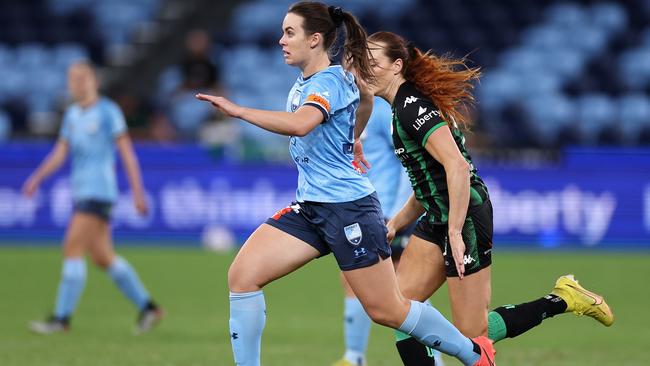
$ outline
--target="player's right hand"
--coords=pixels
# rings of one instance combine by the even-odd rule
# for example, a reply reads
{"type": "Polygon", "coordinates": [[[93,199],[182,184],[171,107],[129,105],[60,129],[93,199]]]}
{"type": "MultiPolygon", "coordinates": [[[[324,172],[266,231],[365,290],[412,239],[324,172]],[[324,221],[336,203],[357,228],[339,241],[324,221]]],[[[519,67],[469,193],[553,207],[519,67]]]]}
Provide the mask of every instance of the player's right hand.
{"type": "Polygon", "coordinates": [[[25,196],[30,197],[32,197],[38,189],[39,185],[38,181],[32,177],[31,177],[26,180],[22,187],[22,192],[25,196]]]}
{"type": "Polygon", "coordinates": [[[387,224],[386,223],[387,230],[387,234],[386,236],[388,243],[391,243],[393,240],[396,234],[396,230],[393,224],[392,225],[392,221],[389,220],[387,224]]]}
{"type": "Polygon", "coordinates": [[[144,194],[135,194],[134,197],[134,205],[136,209],[136,210],[140,215],[145,216],[148,212],[148,205],[146,200],[144,196],[144,194]]]}
{"type": "Polygon", "coordinates": [[[242,115],[242,107],[221,96],[214,96],[200,93],[196,94],[196,98],[200,100],[210,102],[213,106],[217,108],[223,113],[231,117],[238,118],[242,115]]]}

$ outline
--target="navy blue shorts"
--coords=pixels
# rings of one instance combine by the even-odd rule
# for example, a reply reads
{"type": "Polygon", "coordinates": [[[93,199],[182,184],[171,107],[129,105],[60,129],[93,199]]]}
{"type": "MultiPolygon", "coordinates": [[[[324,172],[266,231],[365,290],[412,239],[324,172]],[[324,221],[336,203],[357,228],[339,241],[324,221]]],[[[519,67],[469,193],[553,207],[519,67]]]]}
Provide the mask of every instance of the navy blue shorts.
{"type": "Polygon", "coordinates": [[[354,201],[341,203],[295,202],[290,206],[279,211],[265,222],[266,223],[307,243],[319,251],[322,256],[333,253],[341,270],[351,270],[370,266],[391,255],[391,250],[386,238],[387,231],[385,226],[380,204],[375,193],[354,201]]]}
{"type": "Polygon", "coordinates": [[[110,221],[113,203],[106,201],[102,201],[89,199],[87,200],[82,200],[74,202],[74,211],[86,213],[94,215],[106,221],[110,221]]]}

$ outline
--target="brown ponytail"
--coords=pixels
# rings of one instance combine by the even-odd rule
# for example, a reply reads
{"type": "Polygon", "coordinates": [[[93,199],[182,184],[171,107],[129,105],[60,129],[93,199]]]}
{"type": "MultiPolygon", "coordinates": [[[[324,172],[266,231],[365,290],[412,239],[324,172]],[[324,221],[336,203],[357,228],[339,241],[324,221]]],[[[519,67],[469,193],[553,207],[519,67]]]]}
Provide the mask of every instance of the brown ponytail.
{"type": "Polygon", "coordinates": [[[384,54],[392,61],[402,59],[404,63],[402,74],[405,79],[413,83],[417,89],[431,99],[438,108],[450,128],[454,127],[454,122],[460,129],[469,129],[471,122],[468,115],[469,109],[475,101],[472,91],[474,87],[473,82],[481,77],[480,68],[471,68],[466,65],[466,59],[455,59],[447,55],[437,56],[428,51],[424,53],[412,44],[407,44],[403,38],[391,32],[379,32],[368,37],[371,43],[382,43],[384,54]]]}

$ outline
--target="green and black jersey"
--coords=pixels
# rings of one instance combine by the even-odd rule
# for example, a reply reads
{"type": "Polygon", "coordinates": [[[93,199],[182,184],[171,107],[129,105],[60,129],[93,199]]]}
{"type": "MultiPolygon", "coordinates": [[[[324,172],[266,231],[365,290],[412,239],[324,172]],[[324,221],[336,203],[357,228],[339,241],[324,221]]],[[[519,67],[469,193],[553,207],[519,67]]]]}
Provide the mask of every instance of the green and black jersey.
{"type": "MultiPolygon", "coordinates": [[[[407,81],[400,86],[397,93],[392,106],[393,115],[392,126],[392,133],[395,151],[396,155],[407,170],[416,198],[425,209],[430,223],[444,223],[448,222],[449,204],[446,173],[442,164],[436,160],[425,150],[425,145],[429,136],[439,128],[448,126],[446,122],[441,119],[441,114],[433,102],[416,88],[413,83],[407,81]]],[[[452,134],[459,150],[469,164],[471,169],[470,186],[470,199],[469,208],[478,205],[488,198],[487,188],[479,176],[464,145],[464,136],[459,129],[453,128],[452,134]]]]}

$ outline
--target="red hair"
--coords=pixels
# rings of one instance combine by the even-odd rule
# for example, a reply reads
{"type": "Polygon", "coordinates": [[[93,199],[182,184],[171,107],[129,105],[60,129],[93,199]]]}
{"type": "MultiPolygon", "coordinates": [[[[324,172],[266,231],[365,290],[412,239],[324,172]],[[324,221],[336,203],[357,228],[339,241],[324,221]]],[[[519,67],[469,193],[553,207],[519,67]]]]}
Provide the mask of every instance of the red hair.
{"type": "Polygon", "coordinates": [[[405,41],[401,36],[390,32],[377,32],[368,37],[370,43],[382,43],[383,53],[392,61],[402,58],[404,65],[401,72],[404,78],[414,84],[417,89],[433,101],[438,108],[449,127],[453,128],[455,123],[460,129],[468,129],[471,124],[468,114],[470,107],[474,105],[475,99],[472,93],[474,87],[473,82],[480,78],[480,68],[471,68],[466,65],[466,58],[456,59],[448,55],[436,56],[431,51],[423,52],[405,41]]]}

